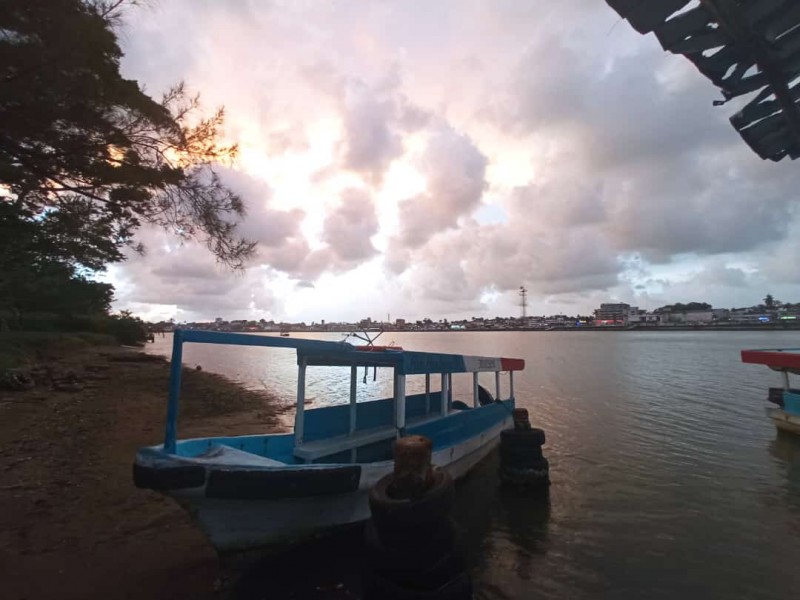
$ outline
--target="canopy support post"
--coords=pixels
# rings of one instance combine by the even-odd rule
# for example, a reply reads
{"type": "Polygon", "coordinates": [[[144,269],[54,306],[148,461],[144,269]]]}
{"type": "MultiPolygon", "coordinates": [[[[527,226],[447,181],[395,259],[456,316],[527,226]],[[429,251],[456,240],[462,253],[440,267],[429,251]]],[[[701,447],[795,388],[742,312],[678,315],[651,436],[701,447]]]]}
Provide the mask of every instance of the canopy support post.
{"type": "Polygon", "coordinates": [[[478,372],[473,372],[473,407],[476,408],[480,406],[479,399],[479,389],[478,372]]]}
{"type": "Polygon", "coordinates": [[[295,435],[295,445],[299,445],[303,444],[304,424],[305,385],[306,375],[306,359],[302,357],[299,361],[298,370],[297,403],[295,417],[295,423],[294,427],[295,435]]]}
{"type": "Polygon", "coordinates": [[[404,432],[406,420],[406,409],[405,386],[405,375],[396,375],[395,397],[396,419],[396,427],[398,431],[398,437],[401,437],[404,432]]]}
{"type": "Polygon", "coordinates": [[[496,389],[495,397],[497,400],[501,400],[500,374],[500,371],[495,371],[495,391],[496,389]]]}
{"type": "Polygon", "coordinates": [[[170,381],[165,432],[164,447],[165,452],[172,454],[176,453],[177,422],[181,381],[182,367],[182,354],[183,338],[182,331],[178,330],[174,332],[172,354],[170,368],[170,381]]]}
{"type": "Polygon", "coordinates": [[[448,389],[448,381],[449,381],[447,373],[441,373],[441,413],[444,417],[449,413],[448,398],[449,394],[448,389]]]}
{"type": "Polygon", "coordinates": [[[430,373],[425,373],[425,385],[426,407],[426,413],[429,414],[431,413],[431,409],[430,386],[430,373]]]}
{"type": "Polygon", "coordinates": [[[356,393],[357,389],[356,385],[357,377],[357,366],[351,366],[350,387],[350,407],[349,409],[350,413],[349,432],[351,436],[356,429],[357,423],[357,414],[356,393]]]}
{"type": "Polygon", "coordinates": [[[510,400],[515,398],[514,387],[514,372],[509,370],[510,397],[509,395],[510,400]]]}

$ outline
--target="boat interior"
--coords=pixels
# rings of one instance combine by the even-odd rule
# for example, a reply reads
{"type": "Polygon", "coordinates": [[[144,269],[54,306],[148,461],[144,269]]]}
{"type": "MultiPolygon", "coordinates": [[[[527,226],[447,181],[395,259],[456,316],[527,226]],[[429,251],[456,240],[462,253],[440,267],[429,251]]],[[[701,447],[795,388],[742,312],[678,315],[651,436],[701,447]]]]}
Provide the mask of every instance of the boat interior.
{"type": "MultiPolygon", "coordinates": [[[[302,464],[344,464],[367,463],[392,460],[392,444],[397,435],[397,429],[394,424],[394,398],[358,403],[355,431],[350,432],[350,404],[340,404],[305,410],[304,442],[296,446],[294,433],[223,437],[198,438],[177,441],[176,454],[182,457],[218,464],[233,464],[245,466],[278,466],[302,464]]],[[[441,391],[406,396],[406,434],[424,435],[433,441],[434,451],[454,445],[473,435],[478,435],[489,426],[506,418],[513,406],[512,401],[494,402],[474,408],[458,400],[451,403],[451,412],[443,417],[441,409],[441,391]]]]}
{"type": "Polygon", "coordinates": [[[361,464],[392,460],[392,443],[399,435],[420,434],[432,439],[434,451],[450,447],[477,436],[506,419],[513,408],[513,371],[524,369],[524,360],[406,351],[397,347],[354,347],[346,343],[190,330],[175,330],[174,335],[165,441],[156,451],[201,463],[243,466],[274,466],[328,464],[361,464]],[[298,353],[298,373],[294,433],[227,437],[223,436],[182,440],[176,439],[181,378],[182,346],[187,342],[292,348],[298,353]],[[350,369],[349,402],[309,409],[305,407],[306,370],[308,366],[335,366],[350,369]],[[378,400],[358,402],[356,382],[359,367],[392,368],[394,376],[393,396],[378,400]],[[500,373],[505,370],[509,376],[508,400],[497,401],[478,383],[480,371],[495,374],[495,395],[501,397],[500,373]],[[462,374],[471,378],[472,396],[468,402],[453,399],[453,374],[462,374]],[[425,375],[425,393],[406,394],[406,375],[425,375]],[[441,390],[431,389],[432,376],[441,379],[441,390]]]}

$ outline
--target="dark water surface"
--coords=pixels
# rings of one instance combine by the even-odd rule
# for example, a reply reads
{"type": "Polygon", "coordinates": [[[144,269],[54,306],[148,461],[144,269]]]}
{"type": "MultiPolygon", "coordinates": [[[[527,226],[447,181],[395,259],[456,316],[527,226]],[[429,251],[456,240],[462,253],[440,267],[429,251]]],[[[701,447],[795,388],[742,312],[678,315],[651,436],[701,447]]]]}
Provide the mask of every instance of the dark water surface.
{"type": "MultiPolygon", "coordinates": [[[[552,484],[548,501],[514,496],[497,488],[495,455],[460,484],[454,512],[479,598],[800,598],[800,439],[778,434],[763,412],[768,385],[778,385],[779,377],[764,367],[741,364],[738,352],[745,347],[798,347],[799,334],[788,332],[454,332],[444,333],[383,334],[380,343],[394,341],[409,349],[525,358],[527,368],[515,381],[517,404],[529,408],[534,424],[546,430],[552,484]]],[[[285,402],[294,402],[295,357],[292,351],[188,345],[183,360],[259,388],[263,383],[285,402]]],[[[324,369],[310,374],[309,395],[317,405],[346,398],[348,374],[324,369]]],[[[378,382],[359,383],[359,400],[389,395],[390,373],[379,373],[378,382]]],[[[169,336],[150,346],[150,350],[167,352],[169,336]]],[[[341,340],[338,333],[301,336],[341,340]]],[[[455,389],[469,390],[466,378],[455,389]]],[[[411,391],[423,384],[420,379],[409,386],[411,391]]]]}

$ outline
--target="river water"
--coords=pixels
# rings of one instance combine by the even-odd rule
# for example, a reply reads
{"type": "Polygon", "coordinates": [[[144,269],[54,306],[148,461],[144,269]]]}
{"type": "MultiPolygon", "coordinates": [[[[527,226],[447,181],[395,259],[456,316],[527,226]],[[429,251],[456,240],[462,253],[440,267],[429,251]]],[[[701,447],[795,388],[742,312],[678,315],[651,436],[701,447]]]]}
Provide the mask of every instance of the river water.
{"type": "MultiPolygon", "coordinates": [[[[493,455],[459,486],[454,515],[479,598],[800,598],[800,438],[778,434],[763,411],[768,386],[780,384],[778,375],[761,366],[741,364],[738,352],[744,348],[799,346],[797,332],[741,332],[499,332],[385,333],[379,343],[394,342],[408,349],[525,358],[526,370],[514,379],[517,404],[529,409],[534,425],[546,430],[552,484],[548,499],[524,498],[500,491],[496,478],[497,457],[493,455]]],[[[253,388],[265,385],[287,403],[293,402],[296,367],[294,352],[255,348],[186,345],[183,362],[227,375],[253,388]]],[[[348,375],[329,369],[309,369],[309,397],[315,405],[346,399],[348,375]]],[[[391,385],[390,373],[379,372],[375,382],[371,371],[359,384],[359,401],[388,395],[391,385]]],[[[150,351],[168,353],[170,336],[150,345],[150,351]]],[[[341,340],[342,334],[291,334],[296,337],[341,340]]],[[[455,380],[456,392],[469,390],[469,380],[455,380]]],[[[410,391],[420,390],[422,378],[409,384],[410,391]]],[[[481,381],[493,391],[493,377],[481,381]]]]}

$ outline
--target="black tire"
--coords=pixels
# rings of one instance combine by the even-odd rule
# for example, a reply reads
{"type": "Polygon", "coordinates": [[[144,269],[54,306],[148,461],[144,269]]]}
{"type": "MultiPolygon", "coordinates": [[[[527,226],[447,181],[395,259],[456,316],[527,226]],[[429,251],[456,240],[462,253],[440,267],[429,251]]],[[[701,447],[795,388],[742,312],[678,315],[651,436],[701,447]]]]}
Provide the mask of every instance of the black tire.
{"type": "Polygon", "coordinates": [[[465,572],[463,572],[437,589],[429,590],[411,587],[407,587],[388,578],[374,573],[365,573],[364,580],[364,600],[471,600],[473,596],[473,589],[471,581],[465,572]]]}
{"type": "Polygon", "coordinates": [[[395,531],[399,529],[417,530],[426,528],[433,524],[444,521],[454,500],[454,486],[452,478],[443,470],[435,469],[433,476],[433,485],[422,497],[412,500],[394,499],[389,495],[388,490],[393,480],[394,475],[390,474],[380,479],[369,491],[369,503],[373,520],[379,532],[395,531]]]}
{"type": "Polygon", "coordinates": [[[501,465],[498,471],[499,477],[503,483],[519,487],[544,487],[549,486],[550,482],[549,477],[549,462],[546,458],[542,458],[534,463],[533,467],[527,467],[523,468],[506,465],[501,465]]]}
{"type": "Polygon", "coordinates": [[[509,460],[505,460],[500,464],[504,467],[521,470],[541,470],[539,463],[543,458],[519,458],[513,461],[509,460]]]}
{"type": "Polygon", "coordinates": [[[501,447],[524,449],[535,448],[541,448],[542,446],[538,437],[508,439],[501,441],[501,447]]]}
{"type": "Polygon", "coordinates": [[[525,448],[501,446],[500,451],[501,462],[519,463],[543,458],[543,455],[541,446],[537,446],[525,448]]]}
{"type": "Polygon", "coordinates": [[[428,571],[444,557],[453,553],[455,544],[455,534],[449,519],[436,529],[416,535],[385,539],[371,521],[366,524],[364,532],[365,560],[372,571],[383,573],[423,573],[428,571]]]}
{"type": "Polygon", "coordinates": [[[536,473],[540,473],[545,474],[549,473],[549,462],[545,457],[532,462],[529,466],[522,467],[513,465],[501,465],[500,470],[513,475],[524,475],[536,473]]]}
{"type": "Polygon", "coordinates": [[[505,444],[509,443],[514,444],[543,445],[546,443],[546,439],[544,430],[538,428],[526,429],[528,430],[506,429],[501,432],[501,443],[505,444]]]}

